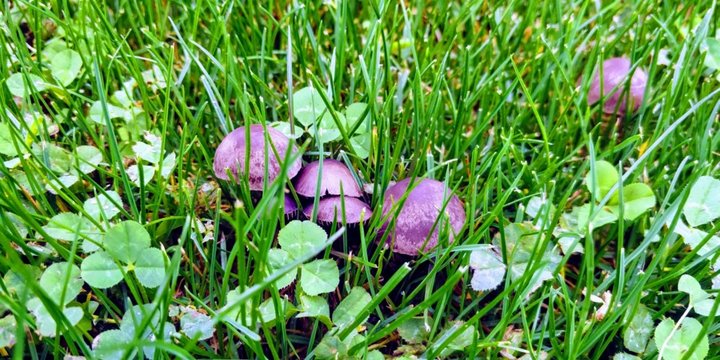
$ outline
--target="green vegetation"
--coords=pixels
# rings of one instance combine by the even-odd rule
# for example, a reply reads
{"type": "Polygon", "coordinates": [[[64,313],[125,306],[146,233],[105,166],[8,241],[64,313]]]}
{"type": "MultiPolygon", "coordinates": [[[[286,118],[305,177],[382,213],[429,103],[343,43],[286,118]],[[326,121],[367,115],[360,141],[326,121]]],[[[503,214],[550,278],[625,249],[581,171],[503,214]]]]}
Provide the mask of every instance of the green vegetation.
{"type": "Polygon", "coordinates": [[[0,182],[0,357],[43,359],[82,356],[89,358],[315,358],[319,359],[444,358],[599,359],[720,359],[720,32],[720,16],[714,2],[646,1],[430,1],[344,0],[307,2],[214,0],[14,0],[0,4],[0,182]],[[247,183],[219,180],[212,169],[215,150],[227,132],[252,123],[275,127],[298,144],[304,163],[328,157],[345,163],[364,190],[373,215],[363,225],[315,225],[298,211],[286,218],[283,206],[286,193],[306,207],[314,201],[298,197],[286,175],[267,185],[262,193],[250,191],[247,183]],[[440,180],[463,202],[467,219],[460,233],[438,220],[438,246],[414,257],[394,253],[384,242],[383,194],[392,183],[417,176],[440,180]],[[624,114],[609,112],[586,95],[604,60],[622,56],[648,75],[643,100],[624,114]]]}

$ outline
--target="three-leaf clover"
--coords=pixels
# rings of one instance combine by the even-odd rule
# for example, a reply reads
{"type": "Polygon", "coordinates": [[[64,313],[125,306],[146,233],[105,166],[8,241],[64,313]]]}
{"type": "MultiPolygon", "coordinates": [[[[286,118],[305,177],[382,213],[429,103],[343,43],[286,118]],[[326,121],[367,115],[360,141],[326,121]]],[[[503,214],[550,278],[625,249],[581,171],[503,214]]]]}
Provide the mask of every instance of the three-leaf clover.
{"type": "MultiPolygon", "coordinates": [[[[287,224],[278,234],[278,239],[281,249],[271,249],[268,260],[271,271],[276,271],[322,246],[328,241],[327,233],[315,223],[308,221],[299,221],[295,220],[287,224]]],[[[339,282],[339,271],[335,262],[328,259],[318,259],[302,265],[301,270],[300,286],[305,293],[312,296],[330,292],[336,288],[339,282]]],[[[275,282],[280,289],[289,285],[296,279],[297,269],[291,271],[275,282]]]]}
{"type": "Polygon", "coordinates": [[[85,258],[81,264],[82,278],[91,286],[102,289],[111,287],[122,281],[123,273],[133,271],[141,284],[150,289],[161,285],[165,277],[165,256],[160,249],[150,247],[150,236],[143,226],[133,221],[124,221],[108,230],[102,242],[104,251],[99,251],[85,258]]]}

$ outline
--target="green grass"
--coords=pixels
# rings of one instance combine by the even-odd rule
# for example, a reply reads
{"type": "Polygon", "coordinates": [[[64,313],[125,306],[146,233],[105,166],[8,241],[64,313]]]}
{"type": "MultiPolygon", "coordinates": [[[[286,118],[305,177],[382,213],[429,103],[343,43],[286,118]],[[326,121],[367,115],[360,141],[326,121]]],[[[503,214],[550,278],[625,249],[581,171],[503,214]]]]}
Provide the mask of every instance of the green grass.
{"type": "MultiPolygon", "coordinates": [[[[178,318],[167,315],[174,306],[191,306],[211,315],[223,311],[229,291],[239,287],[250,315],[264,299],[296,301],[292,290],[277,290],[269,280],[267,250],[277,246],[276,235],[285,222],[280,201],[285,182],[277,183],[259,198],[245,187],[215,179],[212,168],[213,153],[225,133],[242,125],[289,120],[289,94],[308,85],[325,91],[327,106],[339,111],[354,102],[366,102],[374,133],[370,156],[363,160],[351,149],[349,133],[336,142],[321,145],[306,134],[297,140],[307,162],[322,156],[344,160],[364,182],[374,184],[370,203],[376,214],[364,227],[337,233],[334,248],[321,251],[318,257],[338,260],[341,285],[327,297],[331,310],[357,285],[373,295],[359,348],[369,347],[391,356],[403,343],[395,330],[416,315],[430,319],[428,342],[414,348],[417,356],[436,357],[468,327],[475,328],[471,344],[452,356],[464,358],[498,358],[502,350],[516,346],[531,358],[605,359],[624,351],[623,334],[628,318],[641,304],[648,308],[656,326],[665,317],[677,320],[686,309],[689,297],[676,289],[681,274],[694,275],[707,290],[715,273],[707,260],[717,259],[717,250],[701,258],[664,224],[677,222],[690,187],[701,175],[720,177],[720,103],[718,75],[705,67],[705,39],[715,37],[720,19],[711,2],[585,1],[313,1],[308,3],[199,0],[19,1],[3,4],[0,42],[1,124],[11,124],[11,138],[1,140],[21,153],[17,167],[7,162],[17,156],[0,156],[0,274],[12,270],[27,287],[27,292],[9,293],[7,279],[0,281],[0,318],[12,314],[18,326],[10,329],[17,343],[0,351],[15,358],[60,358],[66,355],[92,356],[91,341],[99,332],[115,328],[130,305],[151,304],[152,311],[179,328],[178,318]],[[139,221],[150,233],[153,246],[167,253],[167,277],[158,289],[145,288],[128,272],[120,284],[104,291],[86,286],[75,301],[86,310],[83,321],[54,338],[36,334],[36,318],[26,307],[31,296],[42,299],[59,324],[64,316],[37,281],[39,273],[53,263],[68,261],[79,267],[84,256],[75,242],[56,240],[43,228],[54,215],[68,211],[87,215],[82,202],[110,190],[119,193],[124,207],[118,219],[139,221]],[[582,240],[584,255],[565,255],[549,280],[532,293],[532,277],[546,258],[535,250],[525,275],[490,292],[472,292],[468,264],[470,251],[503,235],[508,224],[528,220],[522,209],[533,196],[544,196],[557,208],[543,220],[550,225],[535,236],[545,244],[564,213],[591,200],[583,180],[597,159],[618,165],[627,181],[649,184],[658,200],[657,206],[634,221],[621,221],[601,227],[582,240]],[[464,202],[469,220],[456,242],[412,260],[374,245],[380,237],[382,194],[390,182],[413,176],[434,178],[446,182],[464,202]],[[624,118],[619,127],[586,101],[587,79],[604,59],[624,55],[649,73],[648,90],[638,114],[624,118]],[[74,82],[20,98],[13,97],[4,81],[13,73],[35,74],[50,80],[47,61],[38,55],[53,38],[61,38],[82,56],[82,69],[74,82]],[[53,194],[44,188],[61,174],[48,151],[30,151],[41,144],[53,144],[71,152],[80,145],[95,145],[105,161],[73,186],[58,185],[53,194]],[[156,174],[148,184],[136,187],[127,171],[136,158],[131,146],[142,139],[142,129],[158,135],[163,156],[175,152],[178,163],[167,179],[156,174]],[[139,84],[130,95],[144,115],[110,119],[112,96],[130,78],[139,84]],[[586,293],[612,293],[611,308],[601,321],[594,317],[598,307],[586,293]],[[167,86],[154,89],[141,76],[154,65],[169,80],[167,86]],[[32,126],[19,120],[37,111],[47,119],[32,126]],[[89,110],[94,101],[101,102],[100,124],[90,119],[89,110]],[[511,345],[503,335],[520,329],[519,341],[511,345]],[[196,222],[212,224],[212,232],[202,233],[196,222]],[[87,311],[90,299],[99,305],[91,317],[87,311]],[[464,324],[445,332],[459,319],[464,324]]],[[[319,321],[278,315],[277,322],[251,328],[220,321],[211,340],[196,341],[183,335],[155,343],[157,358],[305,358],[329,330],[319,321]]],[[[711,345],[707,359],[720,358],[720,323],[716,318],[691,315],[700,321],[711,345]]],[[[720,230],[718,221],[703,228],[711,235],[720,230]]],[[[651,347],[642,358],[657,358],[658,350],[651,347]]]]}

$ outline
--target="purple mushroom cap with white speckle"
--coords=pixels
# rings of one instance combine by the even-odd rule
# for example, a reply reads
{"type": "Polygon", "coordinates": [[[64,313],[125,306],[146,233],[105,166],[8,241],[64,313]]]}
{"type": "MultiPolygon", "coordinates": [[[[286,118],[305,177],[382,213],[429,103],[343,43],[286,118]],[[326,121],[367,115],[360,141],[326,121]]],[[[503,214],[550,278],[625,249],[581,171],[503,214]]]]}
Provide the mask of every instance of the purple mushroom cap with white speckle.
{"type": "Polygon", "coordinates": [[[643,100],[648,78],[646,73],[639,67],[633,71],[629,87],[629,97],[631,104],[629,108],[627,103],[628,95],[626,91],[628,78],[632,67],[630,59],[619,57],[606,60],[603,64],[603,79],[602,84],[600,78],[600,72],[597,70],[590,86],[587,96],[588,104],[598,103],[604,94],[608,94],[603,105],[603,112],[610,114],[615,113],[617,107],[618,115],[624,115],[627,111],[634,112],[639,108],[643,100]]]}
{"type": "MultiPolygon", "coordinates": [[[[396,218],[395,226],[391,229],[387,239],[387,243],[392,243],[394,252],[402,254],[415,256],[423,252],[428,252],[438,244],[439,229],[444,229],[447,224],[443,219],[449,219],[449,242],[453,241],[456,234],[460,232],[466,222],[466,216],[462,202],[441,182],[435,180],[417,178],[400,211],[396,218]],[[444,211],[447,215],[438,220],[441,210],[447,201],[444,211]]],[[[383,219],[392,211],[393,217],[397,208],[393,205],[399,202],[407,191],[411,180],[407,178],[388,188],[385,194],[383,206],[383,219]]],[[[384,232],[387,231],[392,217],[390,217],[380,230],[384,232]]]]}
{"type": "MultiPolygon", "coordinates": [[[[322,177],[319,192],[319,196],[332,195],[341,195],[341,186],[345,196],[354,197],[362,197],[362,192],[347,166],[343,163],[339,161],[331,159],[324,159],[322,165],[322,177]]],[[[307,197],[314,197],[316,194],[316,190],[320,168],[320,161],[315,161],[304,166],[295,180],[295,189],[298,194],[307,197]]]]}
{"type": "MultiPolygon", "coordinates": [[[[267,134],[271,144],[265,144],[265,130],[261,124],[254,124],[249,126],[249,156],[246,160],[246,147],[248,143],[246,137],[246,127],[239,127],[228,134],[222,141],[216,151],[214,159],[214,172],[217,177],[224,180],[230,180],[227,173],[228,169],[239,181],[244,178],[244,173],[247,164],[250,191],[263,191],[265,172],[267,168],[268,183],[272,182],[279,176],[284,157],[288,154],[288,147],[292,146],[290,155],[294,156],[298,151],[297,146],[293,143],[281,132],[271,127],[267,127],[267,134]],[[265,162],[267,149],[268,164],[265,162]]],[[[288,165],[287,172],[288,178],[293,178],[299,171],[301,167],[301,160],[299,156],[295,161],[288,165]]]]}
{"type": "MultiPolygon", "coordinates": [[[[349,224],[357,224],[366,221],[372,216],[372,212],[367,204],[357,198],[336,196],[332,196],[321,199],[318,203],[317,220],[322,223],[343,222],[342,212],[343,208],[343,200],[344,198],[345,216],[344,220],[349,224]]],[[[313,205],[304,208],[304,213],[309,219],[313,214],[313,205]]]]}

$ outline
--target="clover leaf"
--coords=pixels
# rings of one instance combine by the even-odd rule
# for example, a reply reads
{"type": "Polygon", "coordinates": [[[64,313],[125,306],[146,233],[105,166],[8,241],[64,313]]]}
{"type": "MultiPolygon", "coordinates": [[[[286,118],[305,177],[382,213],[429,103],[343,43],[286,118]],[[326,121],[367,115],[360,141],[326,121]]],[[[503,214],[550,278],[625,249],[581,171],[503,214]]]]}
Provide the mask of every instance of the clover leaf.
{"type": "Polygon", "coordinates": [[[67,49],[58,52],[53,55],[50,61],[50,70],[52,75],[58,82],[64,86],[67,86],[73,82],[78,76],[82,67],[82,59],[76,51],[67,49]]]}
{"type": "Polygon", "coordinates": [[[94,172],[97,166],[103,162],[103,155],[100,150],[93,146],[85,145],[80,145],[75,150],[75,158],[79,161],[78,170],[84,174],[88,174],[94,172]]]}
{"type": "Polygon", "coordinates": [[[23,73],[14,73],[7,78],[6,83],[12,95],[23,98],[34,93],[42,92],[48,88],[48,84],[39,76],[34,74],[26,74],[28,80],[32,86],[26,89],[23,73]]]}
{"type": "Polygon", "coordinates": [[[92,250],[87,252],[91,252],[98,247],[94,243],[99,243],[102,237],[102,231],[87,219],[77,214],[69,213],[61,213],[51,218],[47,225],[43,226],[43,230],[50,236],[58,240],[69,241],[83,240],[82,246],[84,250],[92,250]]]}
{"type": "Polygon", "coordinates": [[[0,348],[9,347],[13,346],[16,341],[16,330],[17,324],[14,316],[11,314],[0,319],[0,348]]]}
{"type": "MultiPolygon", "coordinates": [[[[154,166],[142,165],[142,184],[147,186],[154,176],[156,170],[154,166]]],[[[130,179],[135,185],[140,186],[141,179],[140,174],[140,169],[138,165],[131,165],[127,170],[127,174],[130,179]]]]}
{"type": "Polygon", "coordinates": [[[11,126],[10,124],[4,123],[0,123],[0,154],[11,156],[15,156],[20,154],[24,150],[20,139],[16,139],[18,148],[16,149],[12,134],[15,130],[11,126]]]}
{"type": "Polygon", "coordinates": [[[302,265],[300,284],[304,292],[312,296],[318,295],[324,293],[332,292],[339,285],[339,271],[335,261],[328,259],[323,260],[315,260],[309,263],[302,265]]]}
{"type": "Polygon", "coordinates": [[[123,277],[123,274],[121,270],[116,264],[111,256],[107,252],[101,251],[90,255],[84,259],[81,265],[82,271],[82,276],[85,281],[92,286],[102,289],[112,287],[121,281],[123,277]]]}
{"type": "MultiPolygon", "coordinates": [[[[531,274],[535,279],[530,286],[531,292],[537,289],[543,282],[552,278],[552,274],[560,262],[560,258],[559,254],[555,248],[551,247],[551,242],[543,249],[541,248],[535,249],[537,244],[538,248],[543,241],[540,233],[534,227],[531,223],[513,223],[506,226],[504,230],[505,236],[505,247],[507,254],[507,266],[511,281],[516,281],[527,275],[528,266],[533,259],[539,259],[540,265],[537,271],[531,274]],[[540,255],[534,255],[534,251],[538,251],[540,255]]],[[[503,240],[499,233],[493,238],[493,243],[496,247],[501,248],[503,240]]]]}
{"type": "Polygon", "coordinates": [[[76,297],[82,291],[83,281],[80,277],[80,271],[75,264],[68,265],[66,261],[53,264],[46,269],[41,276],[38,284],[47,294],[51,298],[59,305],[66,305],[76,297]]]}
{"type": "MultiPolygon", "coordinates": [[[[114,119],[119,118],[125,119],[127,121],[133,118],[132,117],[131,111],[111,104],[110,104],[106,104],[107,109],[110,120],[114,119]]],[[[92,105],[89,111],[89,118],[93,121],[101,125],[105,125],[102,102],[96,100],[92,105]]]]}
{"type": "MultiPolygon", "coordinates": [[[[641,183],[633,183],[623,187],[623,217],[627,220],[634,220],[641,215],[655,206],[656,202],[655,196],[652,190],[648,185],[641,183]]],[[[613,198],[616,201],[611,201],[608,207],[612,212],[619,215],[620,209],[618,201],[613,198]]]]}
{"type": "MultiPolygon", "coordinates": [[[[634,183],[623,186],[623,202],[622,207],[623,217],[627,220],[632,221],[655,206],[656,202],[656,198],[654,193],[648,185],[641,183],[634,183]]],[[[587,187],[596,201],[599,201],[607,195],[612,187],[620,180],[619,174],[613,165],[605,161],[596,161],[594,177],[592,172],[588,172],[585,179],[587,187]]],[[[615,192],[609,200],[607,204],[607,209],[616,215],[620,214],[619,192],[615,192]]]]}
{"type": "Polygon", "coordinates": [[[17,272],[23,271],[30,274],[32,281],[37,280],[42,274],[41,270],[38,268],[28,264],[19,264],[14,266],[13,269],[8,270],[5,274],[2,279],[7,290],[11,294],[16,294],[21,295],[26,293],[27,289],[27,282],[24,278],[17,274],[17,272]]]}
{"type": "Polygon", "coordinates": [[[720,180],[714,178],[709,176],[701,176],[692,187],[686,203],[683,208],[683,212],[690,226],[694,227],[708,223],[720,217],[720,190],[720,180]]]}
{"type": "Polygon", "coordinates": [[[316,123],[316,120],[324,113],[327,108],[322,98],[316,89],[312,87],[306,87],[301,89],[300,89],[293,94],[293,114],[296,119],[307,128],[316,123]]]}
{"type": "MultiPolygon", "coordinates": [[[[239,304],[235,305],[233,312],[230,313],[229,318],[235,320],[239,320],[246,326],[253,326],[259,323],[267,324],[275,321],[277,315],[275,305],[272,298],[268,298],[260,304],[257,308],[253,307],[252,299],[248,299],[245,303],[243,317],[243,307],[239,304]],[[253,316],[256,320],[253,324],[253,316]]],[[[286,317],[292,315],[296,310],[290,302],[283,298],[280,302],[282,312],[286,317]]],[[[242,290],[239,287],[227,293],[227,306],[238,301],[242,290]]]]}
{"type": "Polygon", "coordinates": [[[429,317],[420,316],[422,317],[415,317],[407,319],[398,326],[398,333],[402,339],[411,344],[418,344],[427,340],[431,327],[432,319],[429,317]]]}
{"type": "Polygon", "coordinates": [[[692,276],[685,274],[680,277],[678,288],[679,290],[688,294],[690,299],[690,305],[698,315],[710,316],[713,305],[715,300],[713,295],[710,294],[703,290],[699,282],[692,276]]]}
{"type": "MultiPolygon", "coordinates": [[[[309,133],[318,141],[324,143],[335,141],[341,138],[341,131],[339,130],[331,113],[327,110],[322,116],[319,123],[311,126],[308,129],[309,133]]],[[[339,113],[334,114],[339,118],[341,124],[345,122],[344,116],[339,113]]]]}
{"type": "MultiPolygon", "coordinates": [[[[80,271],[76,265],[65,262],[54,263],[45,270],[38,283],[39,287],[43,289],[49,297],[62,312],[72,327],[79,322],[83,315],[83,310],[79,307],[66,307],[66,305],[72,301],[80,294],[83,285],[83,281],[80,277],[80,271]]],[[[56,336],[57,330],[57,325],[55,320],[46,307],[39,298],[32,298],[27,303],[28,310],[36,317],[36,321],[39,333],[43,336],[52,337],[56,336]]]]}
{"type": "Polygon", "coordinates": [[[122,210],[123,203],[119,194],[115,191],[109,190],[104,194],[100,194],[97,196],[86,200],[83,205],[84,210],[92,217],[97,220],[105,219],[110,220],[119,214],[122,210]]]}
{"type": "Polygon", "coordinates": [[[132,339],[122,331],[117,329],[112,330],[108,330],[101,333],[93,339],[93,354],[97,359],[119,360],[124,359],[124,354],[129,353],[133,348],[130,344],[132,339]]]}
{"type": "Polygon", "coordinates": [[[107,252],[115,259],[128,264],[133,262],[137,259],[138,254],[150,246],[151,240],[149,234],[142,225],[134,221],[125,221],[116,225],[107,231],[103,244],[107,252]]]}
{"type": "Polygon", "coordinates": [[[298,318],[309,317],[313,317],[318,319],[329,327],[331,327],[332,323],[330,319],[330,315],[329,306],[326,300],[320,296],[316,296],[300,295],[300,308],[301,312],[297,316],[298,318]]]}
{"type": "Polygon", "coordinates": [[[601,200],[619,180],[619,174],[613,165],[606,161],[601,160],[595,162],[595,177],[593,177],[593,173],[589,171],[585,179],[586,184],[594,199],[601,200]]]}
{"type": "Polygon", "coordinates": [[[355,153],[359,158],[363,159],[367,158],[370,154],[371,148],[371,133],[363,134],[353,136],[350,140],[351,146],[355,153]]]}
{"type": "Polygon", "coordinates": [[[370,303],[372,299],[369,293],[363,287],[354,287],[335,309],[332,315],[332,321],[338,328],[342,329],[350,325],[360,316],[363,309],[370,303]]]}
{"type": "Polygon", "coordinates": [[[720,40],[715,38],[708,37],[705,40],[704,46],[705,50],[705,58],[704,62],[705,66],[713,70],[720,70],[720,40]]]}
{"type": "Polygon", "coordinates": [[[153,164],[158,164],[161,160],[161,154],[162,150],[161,148],[162,142],[160,138],[152,134],[153,133],[145,132],[144,137],[147,142],[138,142],[131,147],[135,153],[137,157],[153,164]]]}
{"type": "MultiPolygon", "coordinates": [[[[452,340],[450,342],[447,346],[441,350],[440,355],[441,357],[445,357],[456,351],[461,351],[473,344],[476,332],[475,325],[470,325],[452,340]]],[[[438,336],[441,338],[457,331],[465,323],[462,321],[456,321],[438,336]]]]}
{"type": "Polygon", "coordinates": [[[180,319],[181,332],[191,339],[206,340],[212,337],[215,331],[212,318],[205,314],[189,308],[186,308],[180,319]]]}
{"type": "Polygon", "coordinates": [[[177,163],[177,155],[174,153],[170,153],[165,157],[160,165],[160,173],[163,178],[168,179],[171,174],[177,163]]]}
{"type": "Polygon", "coordinates": [[[624,344],[627,349],[637,353],[644,352],[649,339],[652,334],[654,322],[653,321],[650,313],[644,305],[640,304],[624,330],[623,338],[624,344]]]}
{"type": "Polygon", "coordinates": [[[705,358],[709,350],[709,342],[707,336],[703,335],[699,344],[691,349],[690,347],[694,341],[702,333],[702,324],[695,319],[686,317],[682,320],[680,328],[676,330],[676,325],[673,319],[667,318],[660,323],[655,330],[655,336],[654,341],[659,353],[659,360],[665,359],[670,360],[686,358],[692,360],[701,360],[705,358]]]}
{"type": "MultiPolygon", "coordinates": [[[[120,331],[124,334],[124,338],[129,339],[139,338],[151,342],[155,341],[159,337],[165,341],[169,340],[176,329],[172,323],[161,321],[161,312],[153,309],[154,304],[144,304],[142,305],[136,305],[127,310],[122,318],[120,326],[120,331]],[[145,320],[150,317],[149,321],[145,320]],[[146,324],[146,326],[140,326],[146,324]]],[[[142,348],[147,359],[154,359],[155,345],[147,345],[142,348]]]]}
{"type": "Polygon", "coordinates": [[[137,257],[134,270],[137,278],[145,287],[154,288],[162,284],[165,276],[165,259],[161,250],[156,248],[150,248],[142,251],[137,257]]]}
{"type": "Polygon", "coordinates": [[[291,130],[291,126],[289,122],[281,121],[277,121],[269,124],[269,126],[270,126],[280,131],[289,138],[292,139],[297,139],[301,137],[302,135],[302,130],[295,130],[294,135],[291,130]]]}
{"type": "Polygon", "coordinates": [[[355,134],[359,135],[362,134],[366,134],[370,132],[370,130],[368,126],[369,114],[365,113],[367,109],[368,105],[365,103],[351,103],[345,111],[345,119],[347,124],[346,131],[349,131],[357,126],[355,134]]]}
{"type": "Polygon", "coordinates": [[[617,353],[613,356],[612,360],[642,360],[638,357],[630,354],[624,353],[617,353]]]}
{"type": "Polygon", "coordinates": [[[489,291],[495,289],[502,281],[506,272],[506,267],[496,249],[492,246],[486,246],[473,251],[470,256],[470,261],[469,265],[474,271],[471,281],[471,286],[474,291],[489,291]]]}
{"type": "Polygon", "coordinates": [[[301,257],[316,249],[326,243],[328,238],[327,234],[321,227],[314,223],[309,221],[302,221],[294,220],[289,223],[282,229],[278,232],[278,241],[281,247],[294,259],[301,257]]]}
{"type": "MultiPolygon", "coordinates": [[[[286,251],[282,249],[276,249],[274,248],[269,250],[268,255],[268,260],[270,271],[276,271],[293,262],[290,254],[286,251]]],[[[297,274],[297,269],[293,269],[276,280],[275,285],[280,289],[284,288],[288,286],[295,281],[297,274]]]]}
{"type": "Polygon", "coordinates": [[[122,270],[117,263],[124,267],[125,271],[134,271],[139,282],[146,287],[153,288],[162,284],[165,276],[165,255],[160,249],[150,248],[150,236],[143,226],[133,221],[124,221],[108,230],[103,241],[104,251],[100,251],[84,259],[81,265],[83,279],[93,287],[101,288],[108,288],[117,284],[122,278],[122,270]]]}
{"type": "MultiPolygon", "coordinates": [[[[720,247],[720,236],[711,236],[706,232],[694,228],[690,228],[680,220],[679,220],[673,231],[683,237],[685,243],[693,249],[697,248],[704,239],[709,236],[708,241],[698,250],[697,255],[704,256],[708,254],[712,256],[711,252],[720,247]]],[[[714,264],[714,268],[720,269],[720,259],[714,264]]]]}

